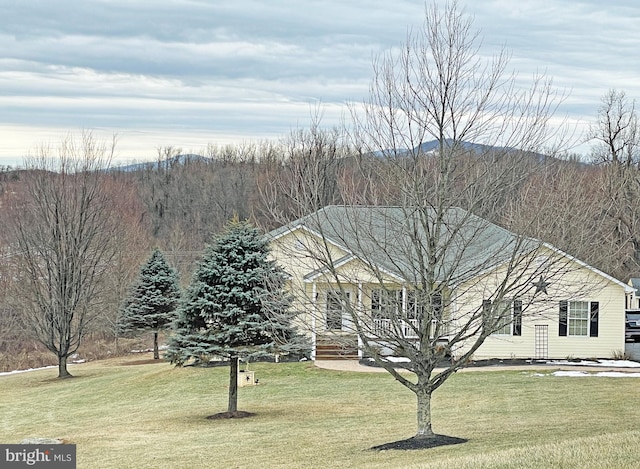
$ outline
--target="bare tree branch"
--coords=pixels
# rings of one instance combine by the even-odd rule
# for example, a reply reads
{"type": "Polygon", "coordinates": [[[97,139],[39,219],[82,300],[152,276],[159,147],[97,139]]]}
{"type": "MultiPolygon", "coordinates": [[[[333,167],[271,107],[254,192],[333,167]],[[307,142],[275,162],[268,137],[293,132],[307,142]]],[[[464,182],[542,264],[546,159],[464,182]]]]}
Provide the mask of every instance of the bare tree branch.
{"type": "Polygon", "coordinates": [[[100,312],[101,290],[103,276],[113,256],[115,247],[111,241],[115,220],[111,213],[111,204],[104,187],[105,171],[113,154],[115,141],[110,144],[97,141],[90,132],[84,132],[79,139],[68,135],[56,149],[43,145],[31,156],[25,159],[24,177],[28,198],[24,206],[14,207],[12,220],[17,254],[14,258],[21,268],[22,276],[20,284],[21,297],[26,320],[32,333],[44,346],[58,357],[60,378],[70,376],[67,367],[67,360],[79,347],[88,325],[100,312]]]}

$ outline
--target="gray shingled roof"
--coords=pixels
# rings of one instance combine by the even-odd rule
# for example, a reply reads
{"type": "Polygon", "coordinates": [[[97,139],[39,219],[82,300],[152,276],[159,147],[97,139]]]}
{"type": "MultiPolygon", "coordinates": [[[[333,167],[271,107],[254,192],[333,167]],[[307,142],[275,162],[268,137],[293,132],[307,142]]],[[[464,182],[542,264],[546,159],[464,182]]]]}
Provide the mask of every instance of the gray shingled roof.
{"type": "Polygon", "coordinates": [[[382,270],[409,281],[417,281],[425,266],[424,256],[431,254],[437,258],[437,281],[459,282],[470,276],[475,276],[507,261],[517,249],[522,255],[539,246],[541,242],[531,239],[524,239],[509,231],[459,208],[452,208],[446,211],[440,224],[434,222],[435,211],[429,210],[419,210],[400,207],[357,206],[329,206],[270,232],[266,236],[275,239],[298,227],[304,227],[322,235],[326,239],[362,260],[382,270]],[[428,233],[438,226],[443,229],[434,250],[430,243],[435,237],[428,233]]]}

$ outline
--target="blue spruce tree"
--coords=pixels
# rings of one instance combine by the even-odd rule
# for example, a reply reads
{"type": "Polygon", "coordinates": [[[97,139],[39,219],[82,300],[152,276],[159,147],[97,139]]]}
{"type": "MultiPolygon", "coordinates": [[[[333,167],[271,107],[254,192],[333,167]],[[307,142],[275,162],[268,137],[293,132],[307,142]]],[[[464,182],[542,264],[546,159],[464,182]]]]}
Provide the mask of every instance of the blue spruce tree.
{"type": "Polygon", "coordinates": [[[291,324],[292,315],[288,312],[290,300],[284,289],[286,274],[272,261],[268,259],[269,250],[267,242],[254,227],[247,223],[234,220],[228,224],[225,231],[214,239],[214,243],[207,248],[184,297],[170,342],[167,357],[180,366],[193,359],[198,361],[217,356],[230,361],[230,371],[228,411],[219,415],[226,417],[239,417],[247,413],[238,412],[237,406],[238,390],[237,380],[239,359],[248,360],[272,353],[292,351],[304,346],[291,324]]]}
{"type": "Polygon", "coordinates": [[[134,333],[138,331],[153,331],[154,339],[153,350],[155,359],[159,359],[158,340],[158,335],[161,330],[167,329],[176,318],[176,310],[180,297],[177,271],[169,266],[160,250],[156,248],[147,262],[142,266],[138,277],[132,287],[129,295],[123,304],[118,322],[118,329],[125,333],[134,333]]]}

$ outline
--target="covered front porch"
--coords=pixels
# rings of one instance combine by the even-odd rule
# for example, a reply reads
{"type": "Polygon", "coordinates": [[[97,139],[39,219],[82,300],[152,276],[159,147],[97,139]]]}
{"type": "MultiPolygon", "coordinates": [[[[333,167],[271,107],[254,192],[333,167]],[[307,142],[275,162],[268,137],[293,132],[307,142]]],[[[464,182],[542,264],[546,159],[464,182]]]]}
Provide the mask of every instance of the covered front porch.
{"type": "MultiPolygon", "coordinates": [[[[363,347],[356,331],[355,317],[362,321],[359,325],[360,331],[380,346],[385,354],[393,354],[392,350],[386,346],[388,339],[401,337],[417,342],[421,319],[424,315],[423,306],[418,299],[416,291],[404,285],[372,283],[368,284],[359,283],[355,285],[346,284],[338,285],[328,282],[311,281],[309,291],[311,328],[312,336],[312,360],[363,359],[363,347]]],[[[438,336],[446,343],[446,335],[443,327],[438,327],[437,321],[433,318],[430,333],[439,332],[438,336]]],[[[442,310],[442,300],[440,296],[434,296],[433,303],[436,313],[442,310]]]]}

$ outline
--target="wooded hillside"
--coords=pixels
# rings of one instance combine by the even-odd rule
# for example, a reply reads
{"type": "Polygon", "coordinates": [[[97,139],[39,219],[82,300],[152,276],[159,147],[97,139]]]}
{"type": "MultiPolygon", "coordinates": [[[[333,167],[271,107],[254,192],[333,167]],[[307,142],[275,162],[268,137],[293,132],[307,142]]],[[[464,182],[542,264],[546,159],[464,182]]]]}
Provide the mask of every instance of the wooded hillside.
{"type": "MultiPolygon", "coordinates": [[[[281,142],[211,148],[207,155],[183,157],[179,148],[161,148],[155,161],[122,169],[112,168],[105,173],[105,184],[120,221],[119,228],[112,233],[119,249],[109,265],[101,313],[91,326],[92,337],[110,340],[114,338],[118,310],[141,264],[155,246],[163,250],[169,262],[178,269],[182,283],[186,284],[205,246],[232,216],[249,220],[266,231],[298,217],[293,199],[303,194],[316,209],[329,204],[395,205],[402,203],[403,194],[381,177],[391,162],[344,145],[338,131],[299,130],[281,142]]],[[[640,172],[635,164],[586,163],[574,157],[562,159],[504,149],[495,150],[466,145],[455,158],[456,186],[462,195],[466,189],[465,178],[483,171],[499,172],[508,167],[513,174],[534,175],[513,181],[501,190],[491,189],[496,195],[476,214],[504,227],[544,240],[586,262],[623,281],[640,273],[638,262],[640,247],[634,229],[640,210],[638,198],[632,196],[639,185],[640,172]],[[545,221],[529,224],[528,211],[538,213],[535,219],[545,221]]],[[[28,335],[22,327],[15,305],[20,290],[11,283],[19,277],[12,269],[12,254],[17,248],[3,222],[2,227],[2,290],[0,323],[0,354],[24,353],[23,344],[28,343],[28,335]]],[[[30,173],[20,170],[6,170],[1,175],[1,215],[6,222],[14,215],[24,197],[24,184],[30,173]]],[[[437,169],[431,153],[425,152],[418,169],[427,180],[437,169]]],[[[416,160],[398,154],[394,164],[416,165],[416,160]]],[[[469,201],[480,194],[468,194],[469,201]]]]}

